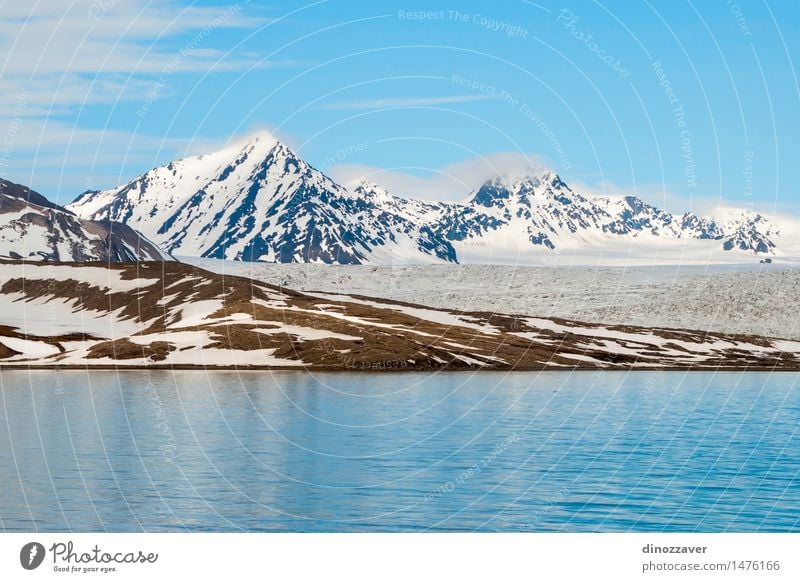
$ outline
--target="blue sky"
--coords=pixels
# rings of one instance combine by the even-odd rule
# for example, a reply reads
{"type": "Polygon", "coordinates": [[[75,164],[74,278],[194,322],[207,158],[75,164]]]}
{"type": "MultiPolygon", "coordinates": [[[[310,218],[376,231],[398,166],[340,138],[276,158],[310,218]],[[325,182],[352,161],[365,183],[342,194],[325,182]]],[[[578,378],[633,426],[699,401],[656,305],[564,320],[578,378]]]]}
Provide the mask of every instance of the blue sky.
{"type": "Polygon", "coordinates": [[[76,0],[66,12],[62,1],[42,0],[35,9],[6,1],[0,37],[0,87],[5,105],[0,111],[0,176],[28,184],[64,204],[86,188],[110,188],[173,158],[212,150],[251,131],[268,129],[297,149],[305,159],[343,181],[365,175],[402,195],[444,199],[461,198],[493,172],[516,173],[528,165],[552,167],[568,181],[594,192],[635,193],[674,210],[705,207],[721,200],[766,211],[793,211],[799,187],[800,90],[794,64],[799,57],[800,4],[786,1],[644,2],[422,2],[202,2],[110,0],[76,0]]]}

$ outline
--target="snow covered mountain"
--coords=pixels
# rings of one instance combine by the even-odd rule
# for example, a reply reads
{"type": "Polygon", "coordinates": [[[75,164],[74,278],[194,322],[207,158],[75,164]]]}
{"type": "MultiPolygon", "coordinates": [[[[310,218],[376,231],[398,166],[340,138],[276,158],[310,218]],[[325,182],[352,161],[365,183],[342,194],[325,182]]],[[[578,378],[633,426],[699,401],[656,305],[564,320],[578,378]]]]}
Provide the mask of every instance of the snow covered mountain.
{"type": "Polygon", "coordinates": [[[449,262],[512,262],[533,264],[558,257],[595,256],[602,260],[637,257],[646,260],[704,260],[751,261],[756,257],[787,256],[786,246],[799,247],[797,224],[746,211],[729,211],[721,217],[703,217],[690,213],[674,215],[633,197],[598,197],[576,193],[552,171],[534,172],[521,179],[498,178],[486,182],[463,203],[436,203],[400,198],[367,181],[346,189],[298,157],[291,149],[264,132],[246,141],[209,155],[183,159],[154,169],[113,190],[85,192],[67,207],[84,218],[121,221],[145,234],[175,255],[251,261],[374,264],[449,262]]]}
{"type": "Polygon", "coordinates": [[[425,221],[417,220],[425,205],[400,199],[378,191],[349,191],[303,161],[289,148],[266,133],[260,133],[248,141],[208,155],[183,159],[155,169],[114,190],[86,192],[67,207],[85,218],[121,221],[152,238],[173,254],[251,261],[357,264],[372,261],[391,262],[393,254],[415,262],[455,261],[455,254],[448,241],[439,237],[425,221]]]}
{"type": "Polygon", "coordinates": [[[26,187],[4,180],[0,180],[0,258],[37,261],[63,261],[82,262],[95,261],[114,262],[170,260],[172,258],[127,225],[105,221],[81,220],[71,212],[54,204],[38,193],[26,187]]]}
{"type": "Polygon", "coordinates": [[[515,180],[499,178],[487,182],[463,204],[451,206],[440,221],[448,239],[453,242],[459,258],[479,262],[481,257],[513,256],[520,260],[536,246],[544,253],[575,255],[590,250],[609,255],[626,254],[630,257],[669,253],[687,259],[752,260],[754,255],[770,256],[780,254],[782,242],[790,253],[796,253],[800,228],[790,220],[770,219],[759,213],[743,210],[719,210],[716,217],[704,217],[691,213],[676,215],[649,204],[634,196],[607,197],[587,196],[573,191],[554,171],[546,171],[515,180]]]}

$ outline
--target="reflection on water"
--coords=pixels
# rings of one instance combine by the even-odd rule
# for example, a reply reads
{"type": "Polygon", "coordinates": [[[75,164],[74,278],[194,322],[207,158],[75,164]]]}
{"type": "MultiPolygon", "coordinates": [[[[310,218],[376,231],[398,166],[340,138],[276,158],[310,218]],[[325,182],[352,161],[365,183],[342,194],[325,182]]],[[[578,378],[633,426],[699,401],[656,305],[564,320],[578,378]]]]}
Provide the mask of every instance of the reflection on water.
{"type": "Polygon", "coordinates": [[[0,373],[0,528],[7,531],[416,531],[420,530],[555,531],[787,531],[800,529],[800,375],[749,373],[571,373],[309,374],[301,372],[88,372],[7,371],[0,373]]]}

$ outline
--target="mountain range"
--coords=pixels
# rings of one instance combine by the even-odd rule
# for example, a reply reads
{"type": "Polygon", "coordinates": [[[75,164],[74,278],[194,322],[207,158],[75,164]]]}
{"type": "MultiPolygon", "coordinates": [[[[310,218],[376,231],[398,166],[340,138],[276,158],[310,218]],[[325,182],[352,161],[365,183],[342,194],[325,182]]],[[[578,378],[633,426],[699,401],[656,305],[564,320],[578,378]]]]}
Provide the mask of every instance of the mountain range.
{"type": "Polygon", "coordinates": [[[138,230],[173,255],[235,260],[292,263],[313,262],[343,264],[505,262],[530,263],[581,256],[640,258],[654,260],[674,255],[682,259],[743,261],[795,255],[797,223],[747,210],[729,210],[711,217],[670,213],[633,196],[594,196],[573,190],[552,170],[539,170],[519,178],[498,177],[484,183],[463,202],[429,202],[396,196],[376,184],[364,181],[344,187],[300,158],[293,150],[267,133],[260,133],[245,141],[208,155],[185,158],[151,170],[115,189],[85,192],[66,208],[87,220],[118,221],[138,230]]]}
{"type": "Polygon", "coordinates": [[[0,179],[0,258],[35,261],[88,261],[121,262],[160,260],[172,259],[157,246],[127,225],[106,220],[82,220],[66,209],[51,202],[40,194],[24,186],[0,179]]]}

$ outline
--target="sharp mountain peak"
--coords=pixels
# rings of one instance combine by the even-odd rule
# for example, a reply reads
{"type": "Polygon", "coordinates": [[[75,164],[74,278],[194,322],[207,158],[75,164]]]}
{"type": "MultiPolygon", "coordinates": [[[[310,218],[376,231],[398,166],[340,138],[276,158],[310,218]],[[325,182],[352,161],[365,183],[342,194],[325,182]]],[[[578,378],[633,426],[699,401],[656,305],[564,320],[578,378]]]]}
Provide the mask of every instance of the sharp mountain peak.
{"type": "Polygon", "coordinates": [[[174,254],[240,260],[291,262],[357,263],[490,261],[499,253],[525,261],[564,249],[631,248],[631,242],[670,244],[676,239],[693,240],[692,251],[701,255],[715,253],[745,261],[747,256],[780,253],[780,229],[761,215],[731,214],[723,221],[687,213],[675,216],[632,195],[620,197],[595,196],[574,191],[554,170],[539,167],[515,176],[498,176],[486,181],[463,202],[428,202],[396,196],[369,179],[342,186],[298,156],[292,149],[266,132],[260,132],[214,153],[179,160],[152,170],[117,188],[83,194],[67,208],[85,218],[119,220],[143,232],[174,254]]]}

